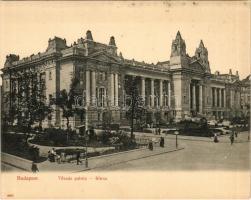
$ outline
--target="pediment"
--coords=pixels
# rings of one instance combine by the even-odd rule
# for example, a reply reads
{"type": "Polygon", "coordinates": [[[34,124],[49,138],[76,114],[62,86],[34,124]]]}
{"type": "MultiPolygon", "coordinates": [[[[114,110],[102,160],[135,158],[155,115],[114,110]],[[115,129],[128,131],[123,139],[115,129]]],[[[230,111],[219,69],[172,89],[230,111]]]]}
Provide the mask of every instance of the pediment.
{"type": "Polygon", "coordinates": [[[102,51],[94,53],[90,55],[89,54],[89,58],[92,58],[98,60],[102,62],[121,62],[121,59],[120,58],[109,54],[109,53],[102,51]]]}

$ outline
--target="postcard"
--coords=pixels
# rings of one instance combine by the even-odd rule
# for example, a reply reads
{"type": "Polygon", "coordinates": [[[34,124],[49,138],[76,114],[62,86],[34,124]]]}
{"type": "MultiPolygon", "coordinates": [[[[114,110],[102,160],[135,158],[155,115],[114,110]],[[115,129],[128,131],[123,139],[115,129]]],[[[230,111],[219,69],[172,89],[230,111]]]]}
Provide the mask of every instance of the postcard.
{"type": "Polygon", "coordinates": [[[55,198],[70,199],[75,198],[142,199],[207,198],[246,199],[250,198],[250,21],[250,1],[244,1],[104,1],[1,1],[0,6],[0,57],[1,79],[1,199],[51,199],[55,198]]]}

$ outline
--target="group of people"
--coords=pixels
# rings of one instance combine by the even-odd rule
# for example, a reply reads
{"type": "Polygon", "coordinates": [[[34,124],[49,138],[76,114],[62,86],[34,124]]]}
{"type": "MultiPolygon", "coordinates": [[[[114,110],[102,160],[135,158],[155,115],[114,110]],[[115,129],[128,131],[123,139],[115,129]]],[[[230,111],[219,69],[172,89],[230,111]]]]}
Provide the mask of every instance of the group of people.
{"type": "MultiPolygon", "coordinates": [[[[232,131],[229,137],[230,139],[231,146],[234,142],[234,139],[238,137],[238,132],[236,131],[232,131]]],[[[217,143],[219,142],[217,133],[215,133],[214,136],[214,142],[217,143]]]]}
{"type": "Polygon", "coordinates": [[[58,155],[54,148],[51,149],[53,150],[48,151],[48,158],[50,162],[56,162],[60,164],[61,162],[65,162],[65,153],[63,151],[59,154],[58,155]]]}
{"type": "MultiPolygon", "coordinates": [[[[160,147],[164,148],[164,144],[165,142],[164,137],[160,137],[159,143],[160,147]]],[[[151,140],[149,140],[148,147],[148,148],[151,152],[153,149],[153,139],[151,140]]]]}

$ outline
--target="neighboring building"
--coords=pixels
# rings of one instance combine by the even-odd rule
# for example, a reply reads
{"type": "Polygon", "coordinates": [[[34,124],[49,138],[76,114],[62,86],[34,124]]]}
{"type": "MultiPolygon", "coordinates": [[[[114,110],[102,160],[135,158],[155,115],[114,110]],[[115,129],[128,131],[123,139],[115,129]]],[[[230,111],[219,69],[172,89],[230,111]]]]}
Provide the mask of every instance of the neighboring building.
{"type": "MultiPolygon", "coordinates": [[[[146,123],[156,123],[157,115],[164,121],[169,121],[171,118],[182,119],[193,116],[203,116],[209,118],[231,118],[235,116],[240,116],[249,109],[247,105],[250,101],[250,77],[240,82],[238,72],[234,76],[230,70],[229,74],[211,73],[208,57],[208,52],[202,41],[195,51],[195,55],[191,57],[186,53],[186,45],[179,31],[172,42],[171,53],[169,61],[159,62],[156,64],[149,64],[123,58],[121,52],[118,56],[117,49],[114,37],[110,38],[109,44],[104,44],[94,41],[91,32],[87,31],[85,39],[81,38],[71,46],[66,46],[66,40],[57,37],[49,40],[46,51],[20,60],[19,56],[11,54],[7,57],[3,70],[3,93],[11,93],[15,87],[18,88],[18,80],[12,73],[28,69],[36,69],[39,79],[45,86],[45,94],[47,101],[56,96],[57,92],[63,89],[69,91],[72,78],[76,78],[78,82],[77,90],[80,94],[84,94],[87,110],[89,122],[94,125],[100,124],[107,116],[108,113],[112,113],[112,119],[114,123],[127,124],[124,107],[125,103],[125,87],[124,82],[125,76],[139,76],[141,79],[139,86],[147,111],[146,123]]],[[[61,127],[65,127],[65,122],[59,108],[55,107],[55,111],[51,117],[44,121],[44,126],[50,125],[61,127]]],[[[71,121],[72,128],[80,124],[79,116],[75,116],[71,121]]],[[[4,105],[5,112],[8,112],[9,106],[4,105]]],[[[11,104],[11,100],[7,100],[7,104],[11,104]]]]}
{"type": "Polygon", "coordinates": [[[250,95],[251,89],[250,85],[251,79],[251,75],[248,76],[244,79],[241,81],[242,88],[241,86],[241,103],[242,115],[245,117],[250,117],[250,95]]]}

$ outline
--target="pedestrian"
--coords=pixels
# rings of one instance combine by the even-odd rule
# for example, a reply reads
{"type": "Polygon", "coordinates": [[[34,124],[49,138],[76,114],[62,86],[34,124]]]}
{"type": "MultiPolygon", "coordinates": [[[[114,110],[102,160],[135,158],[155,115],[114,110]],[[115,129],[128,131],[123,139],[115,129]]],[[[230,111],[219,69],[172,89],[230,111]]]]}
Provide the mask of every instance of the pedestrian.
{"type": "Polygon", "coordinates": [[[149,150],[152,151],[153,149],[153,143],[150,139],[148,146],[149,150]]]}
{"type": "Polygon", "coordinates": [[[37,165],[35,162],[32,162],[32,164],[31,169],[33,173],[39,172],[37,165]]]}
{"type": "Polygon", "coordinates": [[[161,137],[160,140],[160,147],[164,147],[164,137],[161,137]]]}
{"type": "Polygon", "coordinates": [[[77,165],[79,165],[80,162],[82,165],[82,161],[80,159],[80,152],[78,148],[77,150],[76,157],[77,161],[77,165]]]}
{"type": "Polygon", "coordinates": [[[52,163],[53,162],[55,162],[56,158],[56,153],[55,148],[52,148],[51,152],[50,150],[51,156],[52,163]]]}
{"type": "Polygon", "coordinates": [[[236,130],[235,132],[235,136],[237,139],[238,135],[238,132],[236,130]]]}
{"type": "Polygon", "coordinates": [[[161,129],[159,127],[158,132],[160,136],[161,134],[161,129]]]}
{"type": "Polygon", "coordinates": [[[58,154],[56,154],[56,160],[59,165],[61,162],[61,156],[58,154]]]}
{"type": "Polygon", "coordinates": [[[216,132],[214,135],[214,142],[217,143],[219,142],[218,137],[216,132]]]}
{"type": "Polygon", "coordinates": [[[233,132],[230,136],[231,146],[234,142],[234,135],[233,132]]]}
{"type": "Polygon", "coordinates": [[[64,163],[66,159],[65,154],[65,152],[63,150],[60,155],[61,159],[61,162],[64,163]]]}
{"type": "Polygon", "coordinates": [[[50,155],[52,155],[50,150],[49,152],[48,150],[48,159],[51,163],[52,161],[52,156],[50,155]]]}

